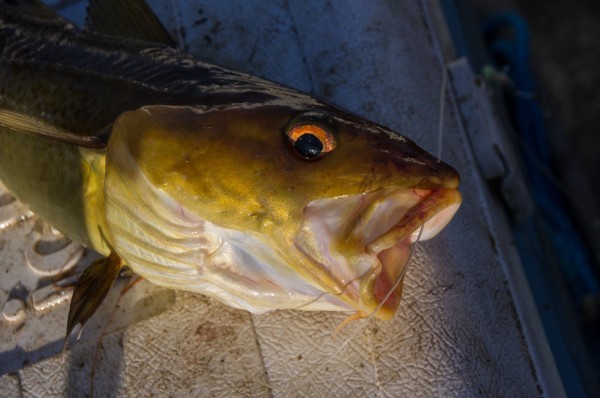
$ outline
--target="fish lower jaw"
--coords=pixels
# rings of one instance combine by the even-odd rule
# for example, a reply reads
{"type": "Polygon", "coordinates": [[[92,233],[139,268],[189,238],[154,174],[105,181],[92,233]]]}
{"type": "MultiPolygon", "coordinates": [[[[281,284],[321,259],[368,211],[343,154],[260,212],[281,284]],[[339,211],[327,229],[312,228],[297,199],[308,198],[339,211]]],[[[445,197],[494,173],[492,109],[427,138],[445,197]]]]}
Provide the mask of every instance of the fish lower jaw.
{"type": "Polygon", "coordinates": [[[424,240],[435,236],[450,220],[460,205],[461,197],[459,192],[452,188],[427,189],[399,188],[387,188],[361,194],[320,199],[310,202],[303,210],[303,223],[295,241],[300,252],[315,265],[308,276],[319,286],[332,295],[337,295],[360,312],[369,313],[376,311],[375,316],[382,319],[390,319],[395,313],[399,304],[402,287],[402,281],[413,244],[417,239],[424,240]]]}
{"type": "Polygon", "coordinates": [[[376,257],[377,264],[372,270],[361,278],[359,285],[359,291],[358,306],[361,312],[369,314],[375,312],[375,317],[385,320],[392,318],[396,312],[399,306],[401,297],[403,280],[410,257],[413,241],[412,236],[409,235],[392,246],[371,254],[376,257]]]}
{"type": "Polygon", "coordinates": [[[425,240],[434,236],[447,225],[460,206],[461,197],[457,190],[439,190],[431,192],[405,214],[393,227],[367,244],[364,249],[365,253],[375,256],[380,263],[361,279],[359,291],[359,301],[362,312],[369,313],[376,311],[375,316],[381,319],[388,319],[393,317],[399,306],[402,291],[403,279],[410,259],[414,244],[420,240],[425,240]]]}

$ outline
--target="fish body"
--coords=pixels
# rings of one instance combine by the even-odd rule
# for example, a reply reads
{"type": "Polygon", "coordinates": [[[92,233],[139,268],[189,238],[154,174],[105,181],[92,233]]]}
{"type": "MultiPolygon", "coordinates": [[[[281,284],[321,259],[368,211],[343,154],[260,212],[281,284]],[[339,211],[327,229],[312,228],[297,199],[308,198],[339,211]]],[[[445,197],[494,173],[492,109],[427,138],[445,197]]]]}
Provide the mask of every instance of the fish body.
{"type": "Polygon", "coordinates": [[[448,223],[461,202],[456,171],[395,132],[290,88],[197,60],[171,47],[167,36],[148,32],[147,28],[134,26],[127,38],[113,36],[122,33],[102,16],[113,6],[135,9],[139,20],[164,31],[143,1],[91,1],[88,29],[82,31],[33,1],[20,9],[3,4],[0,15],[0,126],[0,178],[16,197],[73,239],[108,256],[85,273],[73,299],[69,323],[82,322],[91,314],[80,301],[103,298],[93,292],[94,280],[103,277],[102,267],[117,268],[125,263],[151,282],[172,288],[201,292],[232,306],[258,312],[282,308],[371,312],[384,319],[391,317],[398,307],[402,285],[385,298],[402,274],[415,238],[430,239],[448,223]]]}

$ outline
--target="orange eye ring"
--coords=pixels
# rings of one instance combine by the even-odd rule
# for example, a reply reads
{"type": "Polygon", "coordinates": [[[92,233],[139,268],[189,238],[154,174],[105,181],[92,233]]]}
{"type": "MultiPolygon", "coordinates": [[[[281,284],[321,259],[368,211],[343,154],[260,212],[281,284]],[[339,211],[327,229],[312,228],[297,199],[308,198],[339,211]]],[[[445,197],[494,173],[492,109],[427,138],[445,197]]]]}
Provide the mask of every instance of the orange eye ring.
{"type": "Polygon", "coordinates": [[[292,146],[300,156],[307,160],[314,159],[325,153],[332,152],[336,145],[335,139],[330,130],[319,124],[311,123],[302,123],[294,126],[288,130],[287,135],[292,146]]]}
{"type": "Polygon", "coordinates": [[[330,132],[318,125],[314,124],[304,124],[302,125],[298,125],[294,127],[289,131],[288,136],[293,143],[294,143],[302,136],[306,134],[311,134],[317,138],[323,144],[323,148],[322,152],[330,152],[334,149],[335,145],[334,137],[330,132]]]}

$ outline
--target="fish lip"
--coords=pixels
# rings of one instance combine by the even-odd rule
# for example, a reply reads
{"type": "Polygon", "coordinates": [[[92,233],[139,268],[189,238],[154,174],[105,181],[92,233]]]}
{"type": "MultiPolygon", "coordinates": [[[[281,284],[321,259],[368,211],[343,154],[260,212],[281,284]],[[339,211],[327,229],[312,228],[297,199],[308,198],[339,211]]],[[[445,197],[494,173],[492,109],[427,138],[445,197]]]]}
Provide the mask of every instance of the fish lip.
{"type": "Polygon", "coordinates": [[[462,198],[458,190],[451,188],[433,189],[420,201],[407,212],[398,222],[385,232],[368,243],[365,247],[366,252],[377,255],[377,254],[394,246],[399,242],[414,234],[433,220],[443,218],[442,225],[436,226],[437,231],[432,234],[427,234],[422,240],[426,240],[434,236],[445,227],[446,224],[450,221],[460,205],[462,198]]]}

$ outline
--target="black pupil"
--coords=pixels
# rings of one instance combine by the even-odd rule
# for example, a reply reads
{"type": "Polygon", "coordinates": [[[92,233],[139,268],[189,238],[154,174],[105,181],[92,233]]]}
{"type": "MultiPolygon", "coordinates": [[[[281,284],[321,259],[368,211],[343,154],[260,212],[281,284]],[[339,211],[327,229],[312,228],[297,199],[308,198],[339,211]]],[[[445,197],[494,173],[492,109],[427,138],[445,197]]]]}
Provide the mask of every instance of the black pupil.
{"type": "Polygon", "coordinates": [[[317,156],[321,153],[323,149],[323,144],[315,135],[308,133],[302,135],[298,138],[294,144],[294,147],[299,154],[306,158],[313,158],[317,156]]]}

